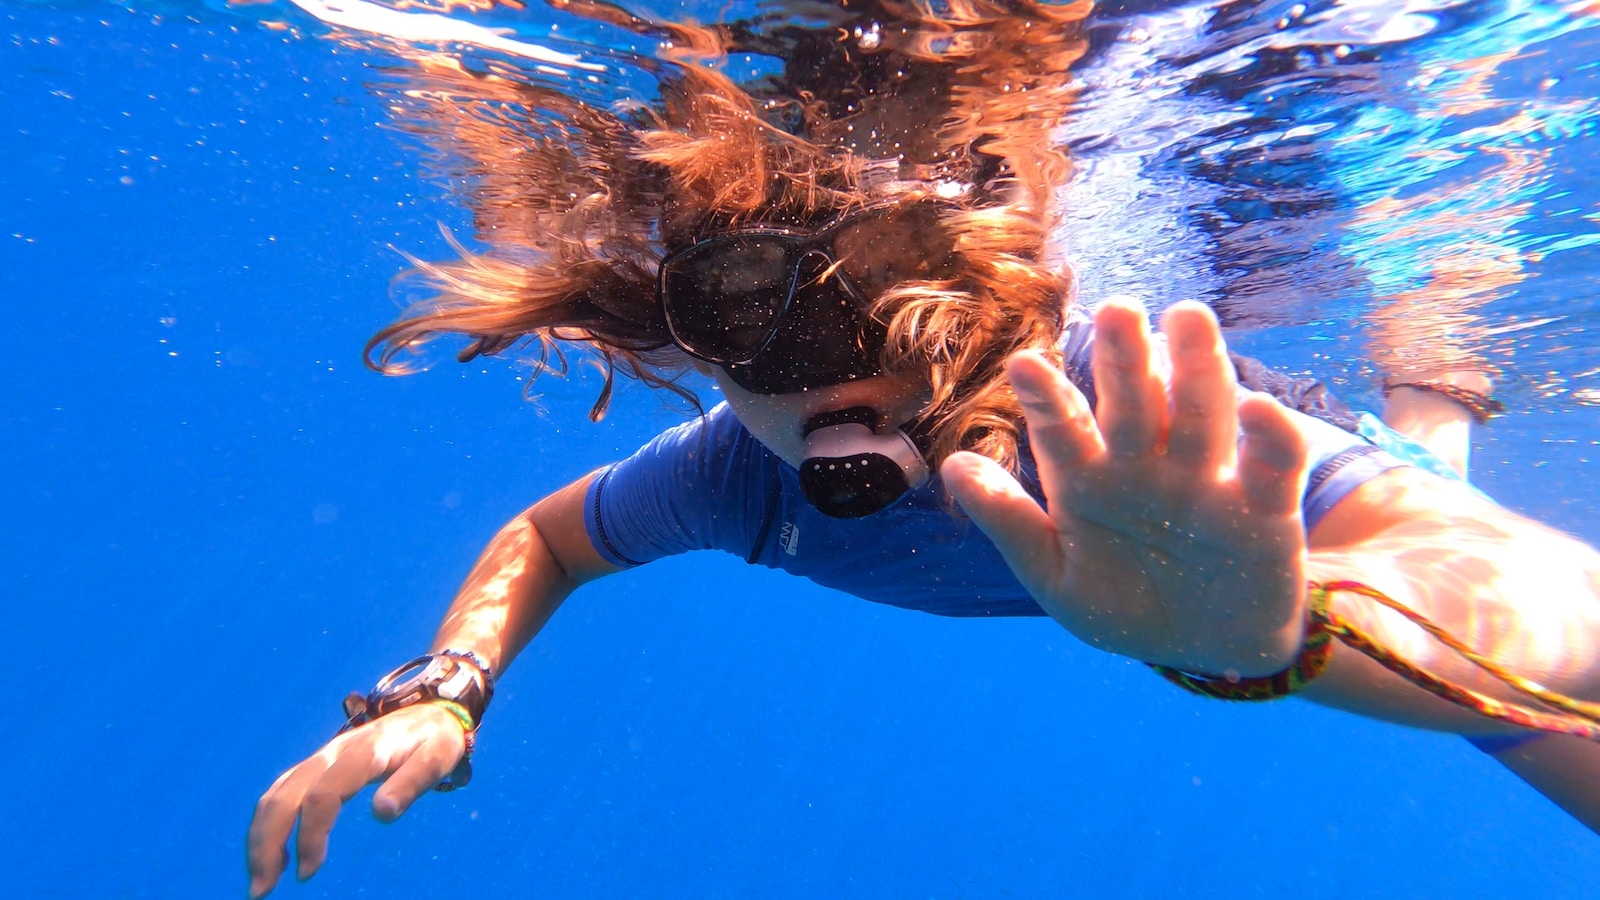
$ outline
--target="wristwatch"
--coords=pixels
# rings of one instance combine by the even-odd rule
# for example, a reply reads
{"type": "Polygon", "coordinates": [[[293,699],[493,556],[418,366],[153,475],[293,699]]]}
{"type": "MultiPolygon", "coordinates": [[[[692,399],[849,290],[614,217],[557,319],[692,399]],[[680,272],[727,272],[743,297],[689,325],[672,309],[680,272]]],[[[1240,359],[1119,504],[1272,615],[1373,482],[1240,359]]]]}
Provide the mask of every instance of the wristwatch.
{"type": "Polygon", "coordinates": [[[448,791],[465,785],[471,778],[470,758],[475,745],[475,734],[494,691],[493,676],[486,662],[473,653],[447,650],[417,657],[384,676],[367,695],[352,691],[343,701],[347,721],[341,733],[403,708],[426,702],[438,703],[460,721],[465,733],[466,751],[456,768],[434,789],[448,791]]]}

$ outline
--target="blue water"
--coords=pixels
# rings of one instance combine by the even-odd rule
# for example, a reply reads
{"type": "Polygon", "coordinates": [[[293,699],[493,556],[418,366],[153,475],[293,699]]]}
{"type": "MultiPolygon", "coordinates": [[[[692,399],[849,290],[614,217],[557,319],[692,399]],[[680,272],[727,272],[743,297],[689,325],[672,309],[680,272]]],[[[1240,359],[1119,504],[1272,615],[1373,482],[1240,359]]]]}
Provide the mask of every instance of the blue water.
{"type": "MultiPolygon", "coordinates": [[[[408,254],[449,256],[436,224],[465,229],[464,214],[391,131],[368,84],[382,55],[328,42],[318,22],[292,8],[5,0],[0,58],[0,282],[12,355],[4,379],[4,580],[11,694],[3,719],[9,780],[0,800],[0,897],[197,898],[243,895],[243,830],[258,793],[339,727],[339,700],[423,647],[471,560],[501,522],[550,490],[631,449],[680,415],[639,389],[625,390],[604,423],[585,421],[594,379],[540,380],[538,404],[520,400],[522,369],[498,361],[385,380],[360,366],[363,340],[394,315],[389,284],[408,254]]],[[[1180,695],[1138,666],[1084,648],[1047,621],[949,621],[872,606],[712,554],[620,574],[580,592],[502,681],[467,791],[427,798],[393,826],[376,825],[359,798],[341,818],[324,872],[274,897],[483,897],[1586,896],[1600,867],[1596,837],[1458,739],[1392,728],[1294,702],[1242,709],[1180,695]]],[[[1372,401],[1384,346],[1379,321],[1451,264],[1474,274],[1451,295],[1470,318],[1445,329],[1498,366],[1515,412],[1480,433],[1474,480],[1510,504],[1595,541],[1597,325],[1596,25],[1581,5],[1434,4],[1427,33],[1338,33],[1352,54],[1310,60],[1287,94],[1251,72],[1253,23],[1286,14],[1258,6],[1205,30],[1198,51],[1149,55],[1137,127],[1095,131],[1093,116],[1116,114],[1117,72],[1093,71],[1077,147],[1085,206],[1073,244],[1087,297],[1115,290],[1205,296],[1234,318],[1240,344],[1290,369],[1322,372],[1355,399],[1372,401]],[[1474,106],[1452,107],[1441,85],[1497,52],[1474,106]],[[1272,182],[1282,203],[1262,210],[1239,185],[1272,182]]],[[[1106,34],[1127,34],[1131,8],[1107,11],[1106,34]]],[[[534,35],[555,15],[540,8],[516,21],[534,35]]]]}

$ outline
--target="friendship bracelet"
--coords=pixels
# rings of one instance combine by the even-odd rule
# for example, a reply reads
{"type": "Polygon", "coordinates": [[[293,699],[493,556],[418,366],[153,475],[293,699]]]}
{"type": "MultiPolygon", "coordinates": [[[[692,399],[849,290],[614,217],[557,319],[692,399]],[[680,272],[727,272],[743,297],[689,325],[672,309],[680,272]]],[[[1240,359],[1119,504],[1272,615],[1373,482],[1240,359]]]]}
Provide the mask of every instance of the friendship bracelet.
{"type": "Polygon", "coordinates": [[[426,702],[442,707],[456,718],[464,729],[464,753],[450,773],[433,786],[433,790],[442,793],[450,792],[466,786],[472,778],[472,769],[471,760],[475,749],[477,724],[473,722],[471,714],[462,704],[449,700],[438,698],[426,702]]]}
{"type": "Polygon", "coordinates": [[[1308,598],[1308,625],[1300,652],[1287,668],[1271,675],[1251,677],[1219,677],[1191,673],[1167,666],[1149,664],[1152,669],[1170,682],[1192,693],[1217,699],[1237,701],[1260,701],[1277,699],[1295,693],[1322,674],[1328,665],[1333,649],[1333,635],[1325,623],[1329,593],[1319,585],[1312,584],[1308,598]]]}
{"type": "Polygon", "coordinates": [[[478,726],[469,710],[463,705],[455,701],[442,698],[435,698],[424,702],[441,707],[457,719],[467,734],[471,735],[477,730],[478,726]]]}
{"type": "Polygon", "coordinates": [[[1324,585],[1325,590],[1355,593],[1401,614],[1471,665],[1512,690],[1548,708],[1502,701],[1442,678],[1401,657],[1356,626],[1330,613],[1329,628],[1339,640],[1415,685],[1447,701],[1466,708],[1488,718],[1539,731],[1566,734],[1600,742],[1600,705],[1556,692],[1531,679],[1511,671],[1475,651],[1425,617],[1375,589],[1355,581],[1337,581],[1324,585]]]}
{"type": "Polygon", "coordinates": [[[1399,387],[1405,387],[1438,394],[1451,400],[1465,408],[1479,425],[1486,424],[1492,416],[1505,414],[1505,406],[1501,401],[1470,389],[1442,382],[1401,382],[1392,384],[1386,383],[1384,387],[1384,396],[1388,397],[1392,390],[1399,387]]]}
{"type": "Polygon", "coordinates": [[[1309,584],[1307,639],[1292,666],[1271,676],[1232,679],[1203,676],[1152,664],[1152,668],[1171,682],[1191,692],[1218,699],[1254,701],[1275,699],[1293,693],[1324,672],[1329,662],[1334,638],[1414,685],[1442,699],[1491,719],[1542,732],[1565,734],[1600,742],[1600,704],[1570,697],[1513,672],[1470,648],[1427,618],[1376,589],[1353,580],[1309,584]],[[1503,701],[1439,676],[1398,655],[1367,632],[1333,611],[1330,598],[1335,591],[1357,594],[1398,613],[1480,671],[1538,705],[1503,701]]]}

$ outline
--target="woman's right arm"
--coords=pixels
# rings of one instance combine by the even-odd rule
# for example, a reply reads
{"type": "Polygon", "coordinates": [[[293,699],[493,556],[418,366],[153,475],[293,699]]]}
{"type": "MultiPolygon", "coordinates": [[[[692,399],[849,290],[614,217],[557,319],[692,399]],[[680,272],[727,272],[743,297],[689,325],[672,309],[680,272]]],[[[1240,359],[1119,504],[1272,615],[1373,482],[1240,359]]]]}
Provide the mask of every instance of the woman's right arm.
{"type": "MultiPolygon", "coordinates": [[[[462,722],[437,703],[421,703],[385,715],[338,735],[318,752],[282,774],[259,800],[247,837],[247,861],[252,899],[270,892],[288,865],[288,840],[296,825],[297,875],[302,881],[315,873],[325,859],[328,835],[343,804],[369,784],[383,781],[372,802],[375,817],[390,822],[453,770],[466,748],[462,722]]],[[[578,585],[619,569],[601,557],[588,538],[583,518],[584,500],[592,474],[552,494],[512,520],[498,532],[478,560],[449,609],[433,641],[432,652],[451,650],[478,654],[498,676],[546,623],[564,600],[578,585]]]]}
{"type": "Polygon", "coordinates": [[[579,585],[619,569],[599,556],[587,534],[583,514],[585,497],[592,473],[547,497],[505,525],[490,542],[471,571],[442,622],[431,650],[473,651],[489,663],[492,671],[500,674],[547,622],[565,598],[579,585]]]}

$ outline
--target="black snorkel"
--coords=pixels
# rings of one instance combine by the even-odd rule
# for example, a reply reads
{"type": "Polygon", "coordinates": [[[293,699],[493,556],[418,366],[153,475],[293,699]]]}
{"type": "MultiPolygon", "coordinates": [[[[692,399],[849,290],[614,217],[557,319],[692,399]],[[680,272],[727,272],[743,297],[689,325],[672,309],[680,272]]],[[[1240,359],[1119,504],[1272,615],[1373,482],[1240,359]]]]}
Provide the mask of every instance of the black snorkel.
{"type": "Polygon", "coordinates": [[[807,457],[799,468],[800,483],[807,502],[826,515],[837,518],[859,518],[878,512],[927,481],[929,470],[923,451],[912,435],[901,429],[881,435],[873,431],[879,415],[870,408],[859,406],[815,415],[804,426],[807,457]]]}

